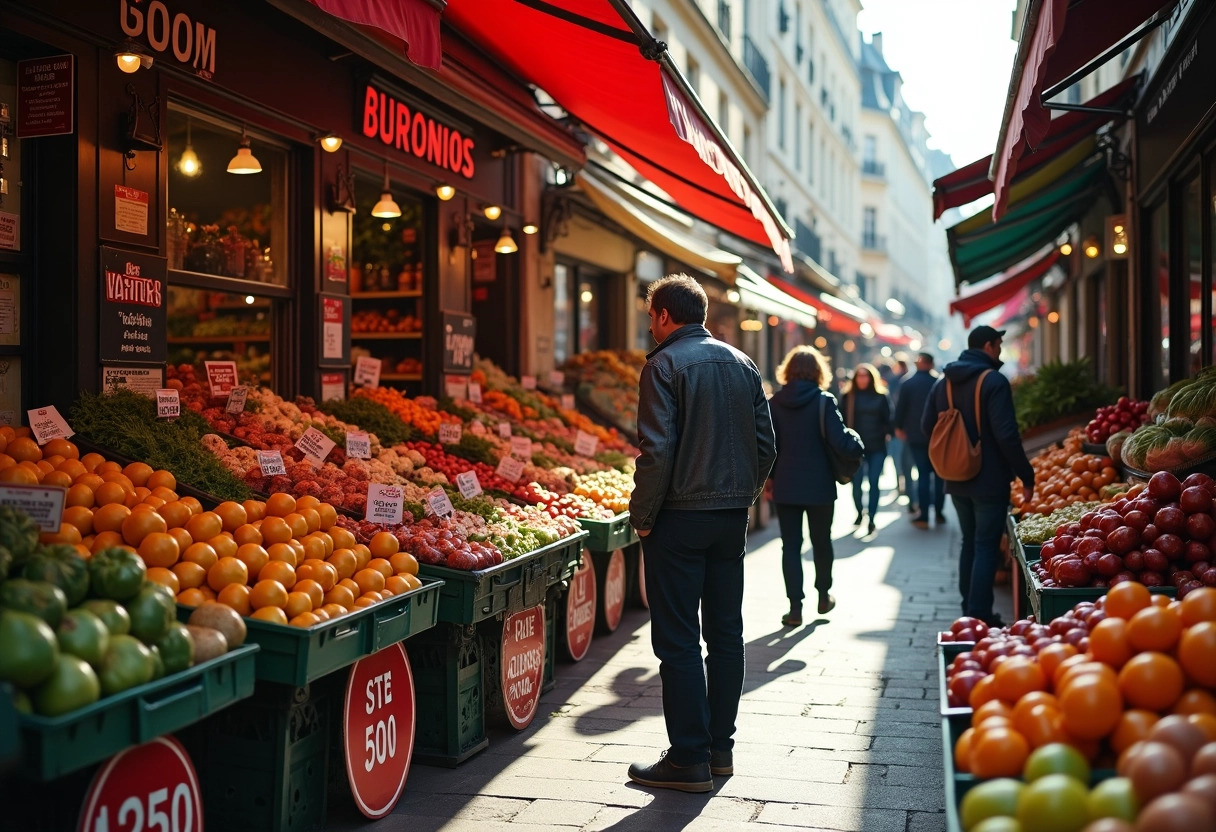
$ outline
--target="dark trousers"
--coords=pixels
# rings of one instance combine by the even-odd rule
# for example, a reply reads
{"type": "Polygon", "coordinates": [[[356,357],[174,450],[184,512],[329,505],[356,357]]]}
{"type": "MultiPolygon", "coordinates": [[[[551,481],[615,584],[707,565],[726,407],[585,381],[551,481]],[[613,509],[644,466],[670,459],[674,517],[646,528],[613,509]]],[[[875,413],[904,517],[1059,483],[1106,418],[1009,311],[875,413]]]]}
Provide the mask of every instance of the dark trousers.
{"type": "Polygon", "coordinates": [[[929,448],[928,444],[909,443],[909,447],[913,457],[917,474],[917,488],[918,494],[917,505],[922,515],[927,515],[931,507],[935,510],[940,521],[944,506],[944,482],[934,471],[929,456],[929,448]]]}
{"type": "Polygon", "coordinates": [[[871,453],[867,452],[864,456],[859,470],[852,480],[854,504],[858,513],[862,513],[862,480],[867,479],[869,483],[868,506],[870,521],[873,522],[878,509],[880,496],[879,481],[886,459],[886,452],[871,453]]]}
{"type": "Polygon", "coordinates": [[[958,517],[962,540],[959,564],[959,586],[964,614],[988,621],[993,617],[994,580],[1000,558],[1000,541],[1004,529],[1008,502],[1006,498],[981,499],[952,495],[952,500],[958,517]]]}
{"type": "Polygon", "coordinates": [[[704,511],[663,509],[649,535],[642,540],[651,621],[652,647],[660,662],[665,720],[670,744],[669,759],[678,766],[708,761],[711,750],[731,751],[744,677],[744,650],[742,610],[745,550],[748,518],[746,509],[704,511]],[[699,642],[703,636],[708,654],[703,660],[699,642]]]}
{"type": "Polygon", "coordinates": [[[822,594],[832,587],[832,569],[834,558],[831,530],[834,514],[834,504],[804,506],[800,505],[776,504],[776,511],[781,534],[783,558],[782,563],[786,592],[792,606],[799,605],[804,597],[802,554],[802,534],[804,513],[807,518],[815,568],[815,589],[822,594]]]}

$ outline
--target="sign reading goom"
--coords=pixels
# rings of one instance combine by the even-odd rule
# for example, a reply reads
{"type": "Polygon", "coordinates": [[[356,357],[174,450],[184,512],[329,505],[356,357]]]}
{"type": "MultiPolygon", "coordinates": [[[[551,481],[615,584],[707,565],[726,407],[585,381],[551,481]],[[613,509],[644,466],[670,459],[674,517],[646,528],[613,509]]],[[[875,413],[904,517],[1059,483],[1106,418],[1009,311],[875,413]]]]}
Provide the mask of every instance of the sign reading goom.
{"type": "Polygon", "coordinates": [[[210,79],[214,76],[216,61],[216,30],[180,11],[173,13],[163,0],[120,0],[120,20],[122,31],[130,38],[143,38],[158,53],[170,52],[179,63],[190,65],[201,78],[210,79]]]}
{"type": "Polygon", "coordinates": [[[463,135],[460,131],[442,123],[368,82],[363,97],[361,129],[364,136],[450,171],[466,179],[474,177],[474,139],[463,135]]]}

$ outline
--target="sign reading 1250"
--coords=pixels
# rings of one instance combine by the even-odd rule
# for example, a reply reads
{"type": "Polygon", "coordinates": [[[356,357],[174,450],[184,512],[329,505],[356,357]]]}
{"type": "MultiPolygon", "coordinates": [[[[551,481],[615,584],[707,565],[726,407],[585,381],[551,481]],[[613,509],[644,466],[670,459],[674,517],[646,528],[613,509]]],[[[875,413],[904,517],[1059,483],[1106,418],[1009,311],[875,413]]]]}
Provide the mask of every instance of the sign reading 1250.
{"type": "Polygon", "coordinates": [[[361,128],[364,136],[413,155],[468,179],[473,178],[475,170],[473,156],[474,139],[463,135],[458,131],[417,110],[411,110],[410,106],[368,83],[365,89],[361,128]]]}

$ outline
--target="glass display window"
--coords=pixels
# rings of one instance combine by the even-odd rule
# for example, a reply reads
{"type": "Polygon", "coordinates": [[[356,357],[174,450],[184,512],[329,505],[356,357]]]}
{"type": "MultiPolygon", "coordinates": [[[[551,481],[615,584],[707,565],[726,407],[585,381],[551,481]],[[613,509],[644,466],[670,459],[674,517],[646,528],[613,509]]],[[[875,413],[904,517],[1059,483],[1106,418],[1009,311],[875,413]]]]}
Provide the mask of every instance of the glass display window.
{"type": "Polygon", "coordinates": [[[1157,324],[1160,336],[1160,348],[1158,354],[1158,373],[1153,386],[1157,390],[1167,385],[1170,380],[1170,307],[1169,210],[1166,202],[1153,209],[1150,230],[1151,245],[1149,263],[1146,277],[1158,298],[1157,309],[1157,324]]]}
{"type": "Polygon", "coordinates": [[[1188,332],[1187,349],[1187,360],[1188,374],[1193,377],[1204,363],[1202,350],[1206,328],[1202,319],[1203,263],[1202,240],[1202,206],[1200,177],[1197,173],[1185,186],[1183,193],[1183,229],[1182,252],[1183,278],[1187,301],[1186,323],[1188,332]]]}
{"type": "Polygon", "coordinates": [[[269,383],[271,379],[271,358],[273,327],[272,300],[247,294],[227,293],[170,285],[168,289],[167,319],[169,362],[174,365],[191,364],[202,378],[205,361],[232,360],[236,362],[239,378],[246,383],[269,383]]]}

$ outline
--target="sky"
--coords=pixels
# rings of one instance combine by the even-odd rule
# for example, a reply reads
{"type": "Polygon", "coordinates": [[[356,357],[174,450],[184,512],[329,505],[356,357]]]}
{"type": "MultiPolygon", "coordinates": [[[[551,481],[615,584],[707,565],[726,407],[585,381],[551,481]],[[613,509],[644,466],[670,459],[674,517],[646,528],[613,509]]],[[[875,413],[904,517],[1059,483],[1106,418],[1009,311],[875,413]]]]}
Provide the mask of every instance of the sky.
{"type": "Polygon", "coordinates": [[[864,8],[857,21],[863,35],[883,31],[883,53],[889,67],[900,73],[904,81],[903,94],[908,106],[926,115],[926,127],[932,137],[928,144],[951,155],[956,166],[962,166],[993,152],[997,142],[1016,46],[1011,36],[1014,0],[862,0],[864,8]]]}

